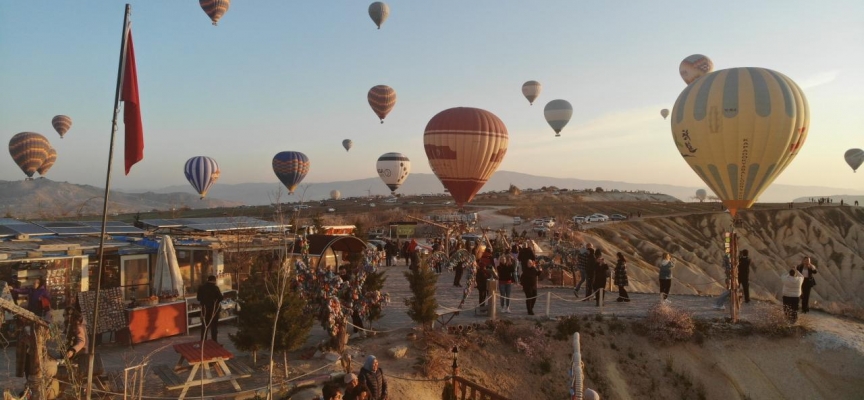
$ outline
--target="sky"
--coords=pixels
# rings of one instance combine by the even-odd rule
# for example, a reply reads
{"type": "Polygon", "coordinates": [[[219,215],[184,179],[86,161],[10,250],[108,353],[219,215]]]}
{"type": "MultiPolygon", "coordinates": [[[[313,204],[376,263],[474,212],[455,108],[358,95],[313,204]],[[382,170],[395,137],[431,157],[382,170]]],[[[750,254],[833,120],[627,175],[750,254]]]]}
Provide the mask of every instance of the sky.
{"type": "MultiPolygon", "coordinates": [[[[670,108],[685,85],[677,72],[681,59],[695,53],[709,55],[717,69],[748,66],[770,68],[786,75],[801,85],[812,111],[809,136],[800,153],[774,183],[864,189],[864,172],[855,175],[842,158],[847,148],[864,148],[864,1],[859,0],[686,2],[682,1],[627,2],[556,0],[532,1],[498,0],[389,0],[390,16],[379,31],[368,15],[368,1],[346,0],[308,1],[259,0],[235,2],[215,27],[195,0],[150,0],[131,3],[145,142],[145,157],[124,176],[122,112],[112,170],[112,189],[143,190],[187,183],[182,170],[187,158],[204,154],[217,160],[222,173],[218,183],[277,182],[270,163],[278,151],[301,151],[311,159],[311,170],[303,183],[351,180],[376,176],[375,161],[384,152],[400,152],[412,159],[412,172],[431,173],[422,145],[425,125],[439,111],[460,106],[483,108],[501,117],[511,135],[507,154],[499,169],[544,176],[705,187],[675,149],[668,120],[661,119],[659,109],[670,108]],[[398,103],[382,125],[367,103],[366,92],[374,85],[387,84],[397,91],[398,103]],[[573,118],[558,138],[544,120],[543,105],[560,97],[574,106],[573,118]],[[522,95],[520,86],[529,79],[543,83],[543,92],[532,107],[522,95]],[[346,137],[355,143],[349,153],[340,144],[346,137]]],[[[18,132],[29,131],[45,134],[59,153],[48,179],[104,187],[125,2],[109,0],[65,2],[0,0],[0,141],[6,142],[18,132]],[[62,141],[49,122],[57,113],[71,116],[74,124],[62,141]]],[[[0,156],[0,180],[22,180],[25,176],[6,152],[0,156]]]]}

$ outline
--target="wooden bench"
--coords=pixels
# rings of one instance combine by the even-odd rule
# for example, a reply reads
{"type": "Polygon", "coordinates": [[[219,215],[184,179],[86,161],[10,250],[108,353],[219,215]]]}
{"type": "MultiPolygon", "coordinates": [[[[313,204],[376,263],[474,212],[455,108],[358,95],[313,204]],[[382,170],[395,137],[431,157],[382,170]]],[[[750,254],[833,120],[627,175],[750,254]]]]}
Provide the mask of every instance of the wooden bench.
{"type": "Polygon", "coordinates": [[[175,373],[173,367],[162,364],[158,365],[153,365],[151,370],[164,382],[166,386],[172,387],[177,386],[183,386],[186,381],[175,373]]]}
{"type": "Polygon", "coordinates": [[[253,369],[244,363],[235,359],[231,359],[226,361],[226,365],[229,367],[233,374],[239,377],[250,377],[254,373],[253,369]]]}

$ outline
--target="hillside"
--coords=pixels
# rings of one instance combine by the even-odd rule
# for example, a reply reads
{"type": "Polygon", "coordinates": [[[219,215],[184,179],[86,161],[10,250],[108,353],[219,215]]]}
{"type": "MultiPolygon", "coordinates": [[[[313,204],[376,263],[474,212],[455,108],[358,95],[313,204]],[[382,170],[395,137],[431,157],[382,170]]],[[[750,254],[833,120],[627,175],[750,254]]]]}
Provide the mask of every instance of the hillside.
{"type": "MultiPolygon", "coordinates": [[[[4,215],[17,218],[44,219],[85,215],[100,215],[102,211],[104,190],[93,186],[58,182],[47,179],[37,179],[29,181],[0,181],[0,210],[4,215]]],[[[188,208],[192,209],[236,206],[241,203],[212,199],[199,200],[199,196],[186,193],[168,193],[160,194],[151,192],[130,194],[111,190],[109,201],[109,213],[130,213],[157,210],[166,210],[188,208]]]]}
{"type": "MultiPolygon", "coordinates": [[[[754,266],[751,272],[751,292],[755,298],[776,300],[780,290],[780,275],[800,262],[803,255],[810,255],[819,268],[816,286],[811,297],[820,308],[832,311],[864,307],[864,223],[864,210],[856,207],[814,206],[803,209],[789,210],[782,209],[741,212],[742,224],[737,228],[740,249],[749,249],[754,266]]],[[[631,283],[636,291],[658,291],[657,269],[654,265],[665,251],[672,253],[677,261],[671,293],[706,294],[719,294],[724,277],[720,261],[723,247],[722,233],[731,226],[731,217],[724,213],[704,213],[677,216],[653,217],[605,225],[590,229],[584,235],[593,241],[599,242],[609,255],[619,251],[632,256],[629,265],[631,283]]]]}

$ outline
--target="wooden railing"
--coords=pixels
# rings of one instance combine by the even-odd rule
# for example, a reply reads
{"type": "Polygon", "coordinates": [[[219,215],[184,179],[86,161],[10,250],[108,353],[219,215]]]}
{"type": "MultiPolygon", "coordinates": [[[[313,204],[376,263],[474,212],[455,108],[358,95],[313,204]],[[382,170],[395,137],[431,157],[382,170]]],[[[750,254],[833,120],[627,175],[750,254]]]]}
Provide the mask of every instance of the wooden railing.
{"type": "Polygon", "coordinates": [[[454,376],[453,378],[455,397],[458,400],[511,400],[507,398],[462,377],[458,376],[454,376]]]}

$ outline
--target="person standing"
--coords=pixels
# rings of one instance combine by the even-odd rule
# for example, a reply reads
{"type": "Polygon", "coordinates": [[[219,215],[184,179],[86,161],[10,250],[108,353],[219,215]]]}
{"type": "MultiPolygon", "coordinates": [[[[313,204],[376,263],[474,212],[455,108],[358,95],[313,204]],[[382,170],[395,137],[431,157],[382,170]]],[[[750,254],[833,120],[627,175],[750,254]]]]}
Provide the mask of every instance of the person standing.
{"type": "Polygon", "coordinates": [[[358,383],[367,387],[371,394],[371,400],[386,400],[388,395],[387,383],[383,371],[379,366],[379,363],[377,359],[374,355],[368,355],[358,376],[358,383]]]}
{"type": "Polygon", "coordinates": [[[741,256],[739,257],[738,272],[738,280],[741,285],[745,303],[750,303],[749,281],[749,277],[751,266],[751,260],[749,257],[749,250],[745,249],[741,251],[741,256]]]}
{"type": "Polygon", "coordinates": [[[510,297],[512,293],[512,288],[515,278],[515,260],[508,255],[502,255],[499,259],[499,265],[497,266],[499,290],[501,306],[504,313],[510,313],[510,297]]]}
{"type": "Polygon", "coordinates": [[[663,253],[661,260],[658,266],[659,270],[658,276],[661,296],[664,302],[669,303],[668,298],[672,282],[672,268],[674,267],[674,263],[672,260],[671,254],[667,253],[663,253]]]}
{"type": "MultiPolygon", "coordinates": [[[[588,255],[589,249],[593,254],[593,245],[589,242],[586,246],[584,243],[578,254],[576,264],[580,274],[580,278],[574,289],[574,293],[578,298],[578,292],[582,285],[587,280],[586,271],[588,260],[588,255]]],[[[589,291],[586,285],[586,296],[589,291]]]]}
{"type": "Polygon", "coordinates": [[[616,301],[619,302],[630,302],[630,299],[625,287],[629,284],[627,273],[626,262],[625,256],[620,252],[616,253],[617,260],[614,272],[614,284],[618,287],[619,295],[616,301]]]}
{"type": "Polygon", "coordinates": [[[26,294],[28,297],[27,306],[27,310],[40,317],[45,317],[48,311],[50,311],[50,296],[48,290],[43,284],[43,280],[41,277],[37,277],[34,282],[33,286],[30,288],[16,288],[12,289],[12,293],[19,294],[26,294]]]}
{"type": "Polygon", "coordinates": [[[797,317],[799,305],[799,299],[802,294],[802,285],[805,281],[805,277],[795,268],[789,269],[789,274],[782,277],[782,293],[783,309],[786,316],[790,323],[794,323],[797,321],[797,317]]]}
{"type": "Polygon", "coordinates": [[[487,269],[492,267],[490,266],[492,265],[478,264],[476,279],[476,283],[478,291],[479,297],[479,304],[482,308],[486,306],[486,300],[489,296],[488,285],[488,281],[491,277],[491,272],[487,269]]]}
{"type": "MultiPolygon", "coordinates": [[[[602,255],[602,250],[598,247],[594,252],[594,266],[595,264],[593,275],[594,276],[593,283],[593,289],[595,290],[605,289],[607,280],[607,276],[610,271],[610,267],[602,255]]],[[[599,308],[601,296],[598,292],[595,296],[596,304],[599,308]]]]}
{"type": "Polygon", "coordinates": [[[79,310],[73,307],[67,307],[64,312],[66,339],[66,349],[65,358],[76,364],[80,355],[87,355],[87,333],[83,318],[79,310]]]}
{"type": "Polygon", "coordinates": [[[585,261],[586,291],[586,298],[594,298],[596,295],[596,291],[600,288],[594,286],[595,278],[595,274],[597,267],[597,262],[595,254],[596,250],[590,243],[587,247],[587,251],[585,256],[586,262],[585,261]]]}
{"type": "Polygon", "coordinates": [[[202,325],[201,334],[201,341],[205,339],[207,330],[210,331],[212,340],[218,343],[218,324],[221,302],[224,298],[222,292],[216,284],[216,276],[210,275],[205,283],[199,287],[197,294],[197,299],[201,306],[202,325]]]}
{"type": "Polygon", "coordinates": [[[812,288],[816,285],[816,282],[814,276],[817,272],[816,266],[812,264],[810,256],[803,256],[801,265],[797,266],[797,270],[803,277],[802,291],[800,297],[802,313],[809,313],[809,299],[812,288]]]}
{"type": "Polygon", "coordinates": [[[453,286],[456,287],[461,287],[461,280],[464,270],[464,261],[458,261],[454,268],[455,275],[454,273],[454,279],[453,286]]]}
{"type": "Polygon", "coordinates": [[[394,256],[396,252],[396,248],[394,244],[389,238],[386,242],[385,247],[385,256],[386,258],[385,262],[385,266],[392,266],[392,261],[394,256]]]}
{"type": "Polygon", "coordinates": [[[536,304],[538,284],[538,278],[542,272],[537,267],[534,260],[527,260],[527,263],[521,274],[520,283],[526,298],[526,306],[529,315],[535,315],[533,311],[534,305],[536,304]]]}

